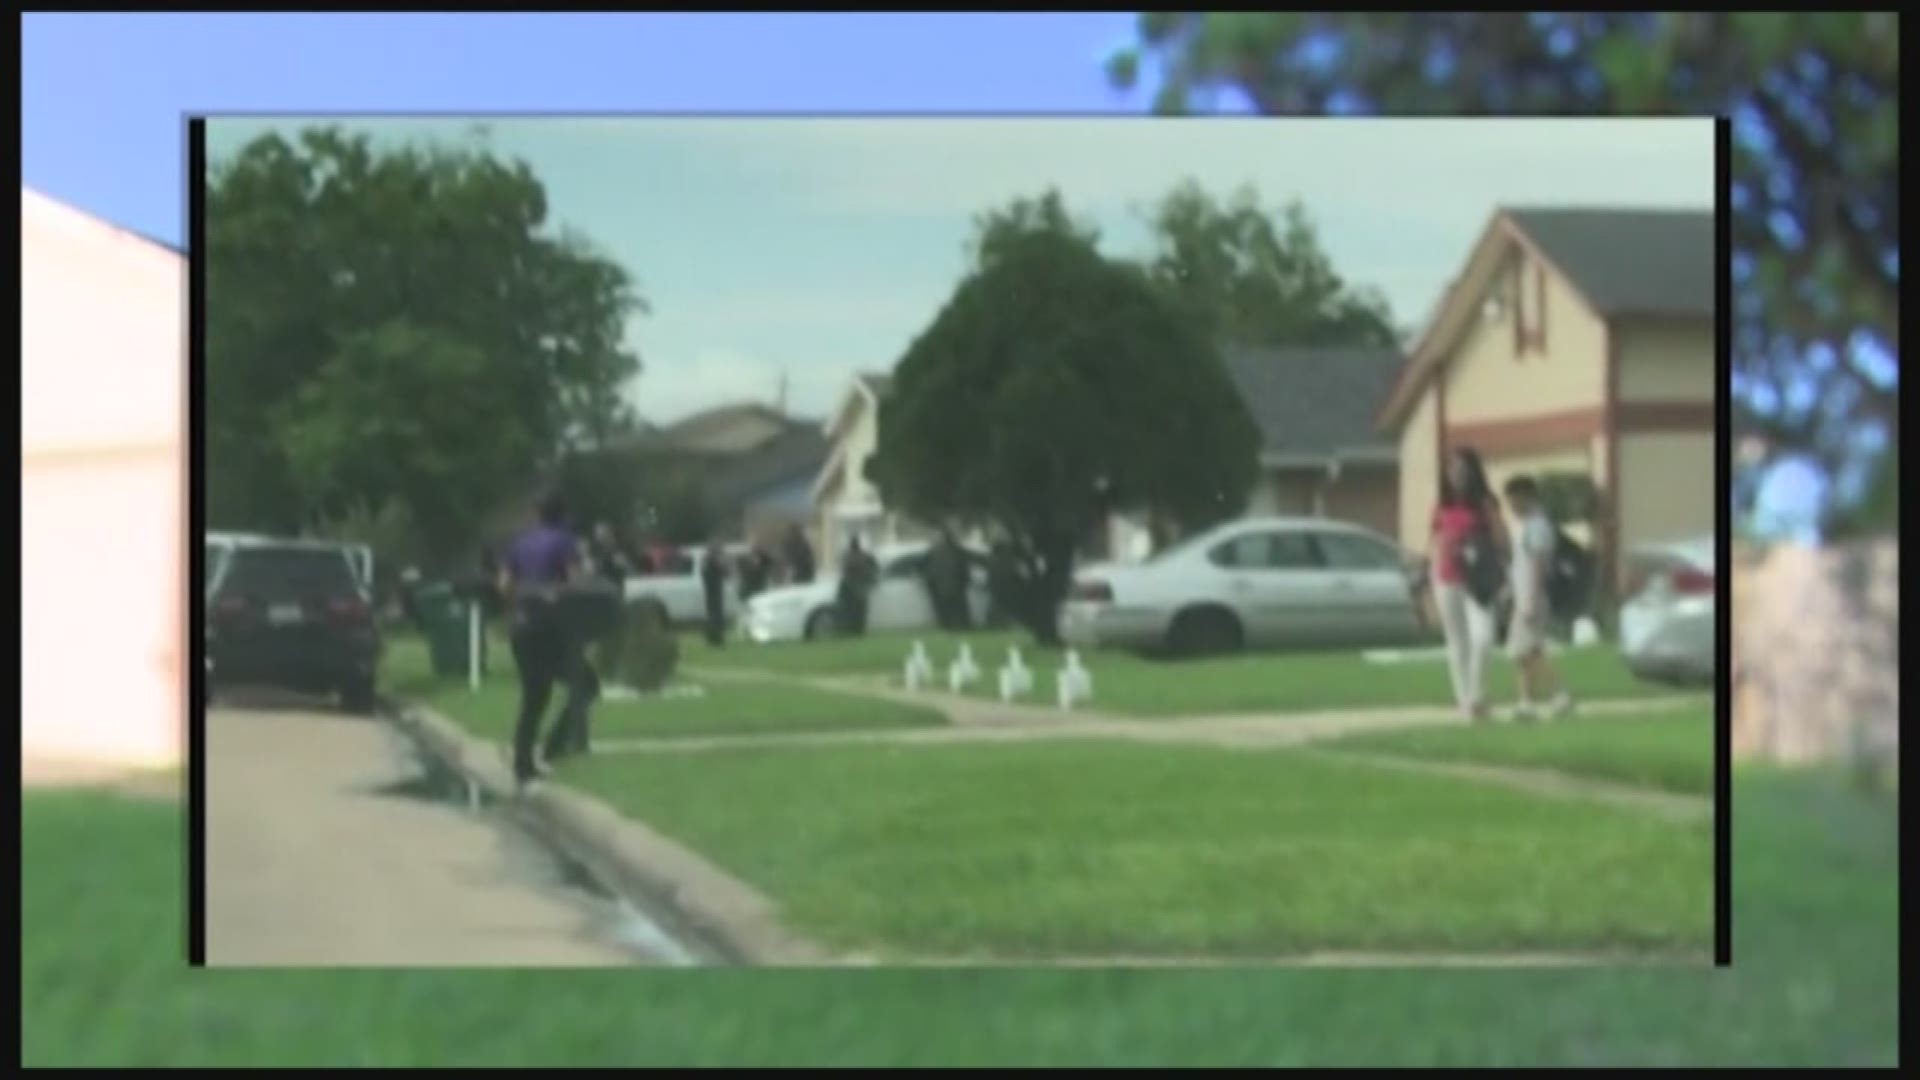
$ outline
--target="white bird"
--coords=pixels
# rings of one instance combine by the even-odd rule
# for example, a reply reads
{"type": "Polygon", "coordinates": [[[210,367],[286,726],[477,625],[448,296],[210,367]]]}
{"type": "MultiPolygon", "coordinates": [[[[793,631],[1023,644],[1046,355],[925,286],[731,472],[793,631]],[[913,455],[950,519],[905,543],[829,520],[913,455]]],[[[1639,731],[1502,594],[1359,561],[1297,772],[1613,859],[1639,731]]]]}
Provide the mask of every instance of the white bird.
{"type": "Polygon", "coordinates": [[[1006,663],[1001,668],[999,673],[1000,695],[1003,702],[1009,702],[1015,698],[1031,691],[1033,683],[1032,673],[1025,666],[1019,650],[1015,647],[1010,649],[1006,663]]]}
{"type": "Polygon", "coordinates": [[[909,653],[904,667],[904,683],[909,691],[918,691],[932,678],[932,665],[923,641],[916,641],[909,653]]]}
{"type": "Polygon", "coordinates": [[[959,653],[949,669],[948,675],[949,687],[952,692],[959,693],[979,678],[980,672],[969,645],[962,643],[959,653]]]}
{"type": "Polygon", "coordinates": [[[1082,665],[1077,651],[1069,650],[1065,664],[1057,675],[1056,684],[1059,707],[1063,710],[1071,710],[1075,703],[1090,700],[1093,693],[1093,676],[1082,665]]]}

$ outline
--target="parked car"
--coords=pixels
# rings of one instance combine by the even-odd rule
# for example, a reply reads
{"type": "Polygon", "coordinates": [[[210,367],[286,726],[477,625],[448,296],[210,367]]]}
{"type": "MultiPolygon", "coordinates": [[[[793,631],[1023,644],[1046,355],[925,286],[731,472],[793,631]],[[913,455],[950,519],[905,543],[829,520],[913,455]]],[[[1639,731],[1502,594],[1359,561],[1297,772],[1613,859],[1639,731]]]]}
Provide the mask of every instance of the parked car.
{"type": "Polygon", "coordinates": [[[241,546],[270,539],[260,534],[232,532],[212,531],[205,534],[204,541],[203,582],[206,594],[210,596],[231,552],[241,546]]]}
{"type": "Polygon", "coordinates": [[[1266,517],[1235,520],[1185,540],[1138,565],[1093,567],[1079,573],[1061,615],[1061,637],[1078,648],[1110,648],[1198,656],[1280,646],[1347,647],[1408,644],[1431,637],[1417,603],[1423,571],[1420,561],[1386,537],[1362,527],[1322,518],[1266,517]]]}
{"type": "Polygon", "coordinates": [[[1710,537],[1645,545],[1627,552],[1619,620],[1619,645],[1627,667],[1642,679],[1666,683],[1711,684],[1717,676],[1717,649],[1716,546],[1710,537]]]}
{"type": "MultiPolygon", "coordinates": [[[[836,603],[840,580],[838,574],[826,574],[807,584],[777,587],[756,597],[746,608],[743,628],[746,639],[758,643],[787,642],[832,637],[836,632],[836,603]]],[[[922,573],[930,542],[912,542],[879,546],[872,552],[880,572],[869,606],[868,631],[875,633],[925,631],[938,626],[922,573]]],[[[983,622],[989,609],[985,553],[966,548],[973,569],[968,606],[976,624],[983,622]]]]}
{"type": "Polygon", "coordinates": [[[233,547],[208,598],[207,635],[208,694],[232,686],[264,686],[313,693],[338,693],[346,709],[369,712],[375,706],[377,666],[382,646],[370,600],[350,560],[338,544],[284,540],[251,540],[233,547]]]}
{"type": "MultiPolygon", "coordinates": [[[[706,619],[705,590],[701,572],[704,565],[705,547],[690,547],[674,550],[672,563],[661,570],[628,576],[623,583],[624,597],[629,604],[638,601],[649,602],[670,625],[680,627],[702,626],[706,619]]],[[[740,613],[736,577],[730,573],[724,595],[724,610],[728,624],[732,625],[740,613]]],[[[734,564],[750,547],[745,543],[734,543],[725,546],[726,557],[734,564]]]]}

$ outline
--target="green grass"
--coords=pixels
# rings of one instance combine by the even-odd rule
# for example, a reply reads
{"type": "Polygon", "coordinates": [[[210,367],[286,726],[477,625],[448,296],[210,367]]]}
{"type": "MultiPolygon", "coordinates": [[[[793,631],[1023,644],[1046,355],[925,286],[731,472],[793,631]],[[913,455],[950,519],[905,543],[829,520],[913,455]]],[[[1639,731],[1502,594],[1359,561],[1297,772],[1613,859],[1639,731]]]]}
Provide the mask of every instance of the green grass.
{"type": "Polygon", "coordinates": [[[1627,783],[1680,793],[1712,796],[1714,720],[1710,707],[1690,706],[1650,708],[1649,712],[1542,723],[1412,730],[1360,735],[1341,740],[1336,748],[1446,761],[1548,769],[1579,777],[1627,783]]]}
{"type": "Polygon", "coordinates": [[[695,847],[774,897],[800,931],[841,947],[923,956],[1273,956],[1323,950],[1650,950],[1706,956],[1711,950],[1711,837],[1707,824],[1681,825],[1632,811],[1532,796],[1508,789],[1278,753],[1044,742],[990,747],[847,747],[704,754],[697,764],[648,756],[606,757],[566,770],[564,779],[695,847]]]}
{"type": "MultiPolygon", "coordinates": [[[[1356,651],[1250,655],[1179,663],[1102,651],[1082,656],[1096,683],[1093,710],[1143,718],[1177,718],[1183,716],[1317,711],[1449,704],[1452,696],[1446,665],[1441,659],[1375,664],[1356,651]]],[[[855,640],[707,649],[702,643],[683,652],[688,666],[748,670],[793,677],[875,676],[898,679],[913,637],[894,635],[855,640]]],[[[1015,634],[923,635],[935,665],[942,670],[957,654],[960,641],[969,641],[985,676],[972,692],[983,698],[998,693],[993,673],[1004,661],[1009,644],[1018,644],[1036,674],[1036,700],[1047,702],[1061,657],[1037,650],[1015,634]]],[[[1555,659],[1572,692],[1591,700],[1672,697],[1673,691],[1641,682],[1629,672],[1611,647],[1599,646],[1565,651],[1555,659]]],[[[1517,693],[1512,664],[1497,660],[1488,674],[1487,689],[1492,701],[1512,700],[1517,693]]]]}
{"type": "Polygon", "coordinates": [[[1894,1065],[1898,1052],[1898,812],[1893,800],[1864,797],[1819,776],[1747,772],[1735,783],[1735,968],[1729,972],[1656,969],[1473,972],[1404,970],[671,972],[418,971],[192,971],[184,965],[182,813],[175,807],[110,796],[28,793],[22,796],[22,1064],[28,1066],[466,1066],[1105,1066],[1894,1065]]]}
{"type": "MultiPolygon", "coordinates": [[[[766,734],[898,729],[940,726],[946,722],[938,710],[797,686],[739,683],[683,684],[700,686],[701,696],[667,696],[628,700],[603,699],[594,706],[592,717],[594,739],[709,737],[766,734]]],[[[383,668],[389,686],[404,697],[424,702],[483,737],[510,739],[518,708],[518,691],[510,659],[502,650],[478,692],[469,690],[464,681],[436,681],[431,674],[423,642],[403,637],[391,643],[383,668]]],[[[549,720],[559,707],[557,701],[550,706],[549,720]]]]}

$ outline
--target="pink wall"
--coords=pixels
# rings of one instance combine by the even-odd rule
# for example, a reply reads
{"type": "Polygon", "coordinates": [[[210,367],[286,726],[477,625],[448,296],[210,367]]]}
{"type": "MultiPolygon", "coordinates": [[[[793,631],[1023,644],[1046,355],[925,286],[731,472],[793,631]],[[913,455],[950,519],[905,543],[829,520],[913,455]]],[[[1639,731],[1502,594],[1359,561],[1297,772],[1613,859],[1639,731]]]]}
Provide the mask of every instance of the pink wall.
{"type": "Polygon", "coordinates": [[[22,758],[26,770],[45,764],[160,766],[178,764],[183,753],[185,627],[184,458],[185,261],[179,254],[22,189],[22,758]]]}

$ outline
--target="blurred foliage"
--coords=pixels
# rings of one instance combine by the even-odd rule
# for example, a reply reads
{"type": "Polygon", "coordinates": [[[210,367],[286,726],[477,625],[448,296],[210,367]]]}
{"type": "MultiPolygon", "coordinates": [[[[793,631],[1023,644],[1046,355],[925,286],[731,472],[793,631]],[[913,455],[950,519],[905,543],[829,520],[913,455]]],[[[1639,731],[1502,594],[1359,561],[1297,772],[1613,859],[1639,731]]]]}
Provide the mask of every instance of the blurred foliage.
{"type": "Polygon", "coordinates": [[[376,507],[364,500],[350,504],[343,512],[320,521],[313,532],[319,538],[369,545],[374,554],[376,592],[383,597],[390,590],[401,568],[417,563],[421,556],[417,544],[417,530],[407,505],[393,498],[376,507]]]}
{"type": "Polygon", "coordinates": [[[995,524],[1011,543],[1012,572],[1035,600],[1020,612],[1039,641],[1056,640],[1055,615],[1071,581],[1075,552],[1095,525],[1116,509],[1153,509],[1194,526],[1228,517],[1240,510],[1253,481],[1259,434],[1203,329],[1169,302],[1141,267],[1102,256],[1095,231],[1072,217],[1054,192],[980,216],[972,249],[974,265],[932,322],[912,343],[896,368],[887,407],[881,411],[874,474],[886,505],[920,521],[995,524]]]}
{"type": "Polygon", "coordinates": [[[1190,180],[1164,195],[1148,214],[1156,249],[1147,264],[1151,279],[1175,304],[1205,327],[1213,340],[1247,346],[1286,347],[1393,347],[1396,343],[1389,305],[1375,289],[1354,287],[1338,274],[1306,209],[1297,200],[1275,211],[1262,204],[1257,190],[1244,185],[1223,202],[1190,180]]]}
{"type": "Polygon", "coordinates": [[[495,506],[572,445],[593,441],[617,428],[625,413],[619,388],[638,371],[638,360],[623,344],[629,316],[643,307],[625,271],[579,239],[550,230],[544,187],[528,166],[479,149],[376,145],[369,137],[317,126],[291,136],[265,134],[210,169],[206,199],[206,362],[208,519],[212,525],[291,533],[365,505],[404,504],[423,548],[442,553],[469,544],[477,507],[495,506]]]}
{"type": "MultiPolygon", "coordinates": [[[[1159,83],[1154,108],[1172,114],[1204,106],[1220,92],[1237,92],[1263,114],[1540,115],[1730,115],[1734,121],[1731,204],[1735,389],[1754,406],[1747,419],[1784,445],[1816,453],[1830,470],[1891,465],[1898,447],[1898,14],[1889,12],[1202,13],[1149,11],[1139,18],[1139,44],[1112,57],[1106,71],[1116,86],[1131,87],[1149,68],[1159,83]]],[[[1870,498],[1837,504],[1848,528],[1889,527],[1897,499],[1870,498]]],[[[1858,485],[1869,493],[1888,489],[1877,478],[1858,485]]]]}

